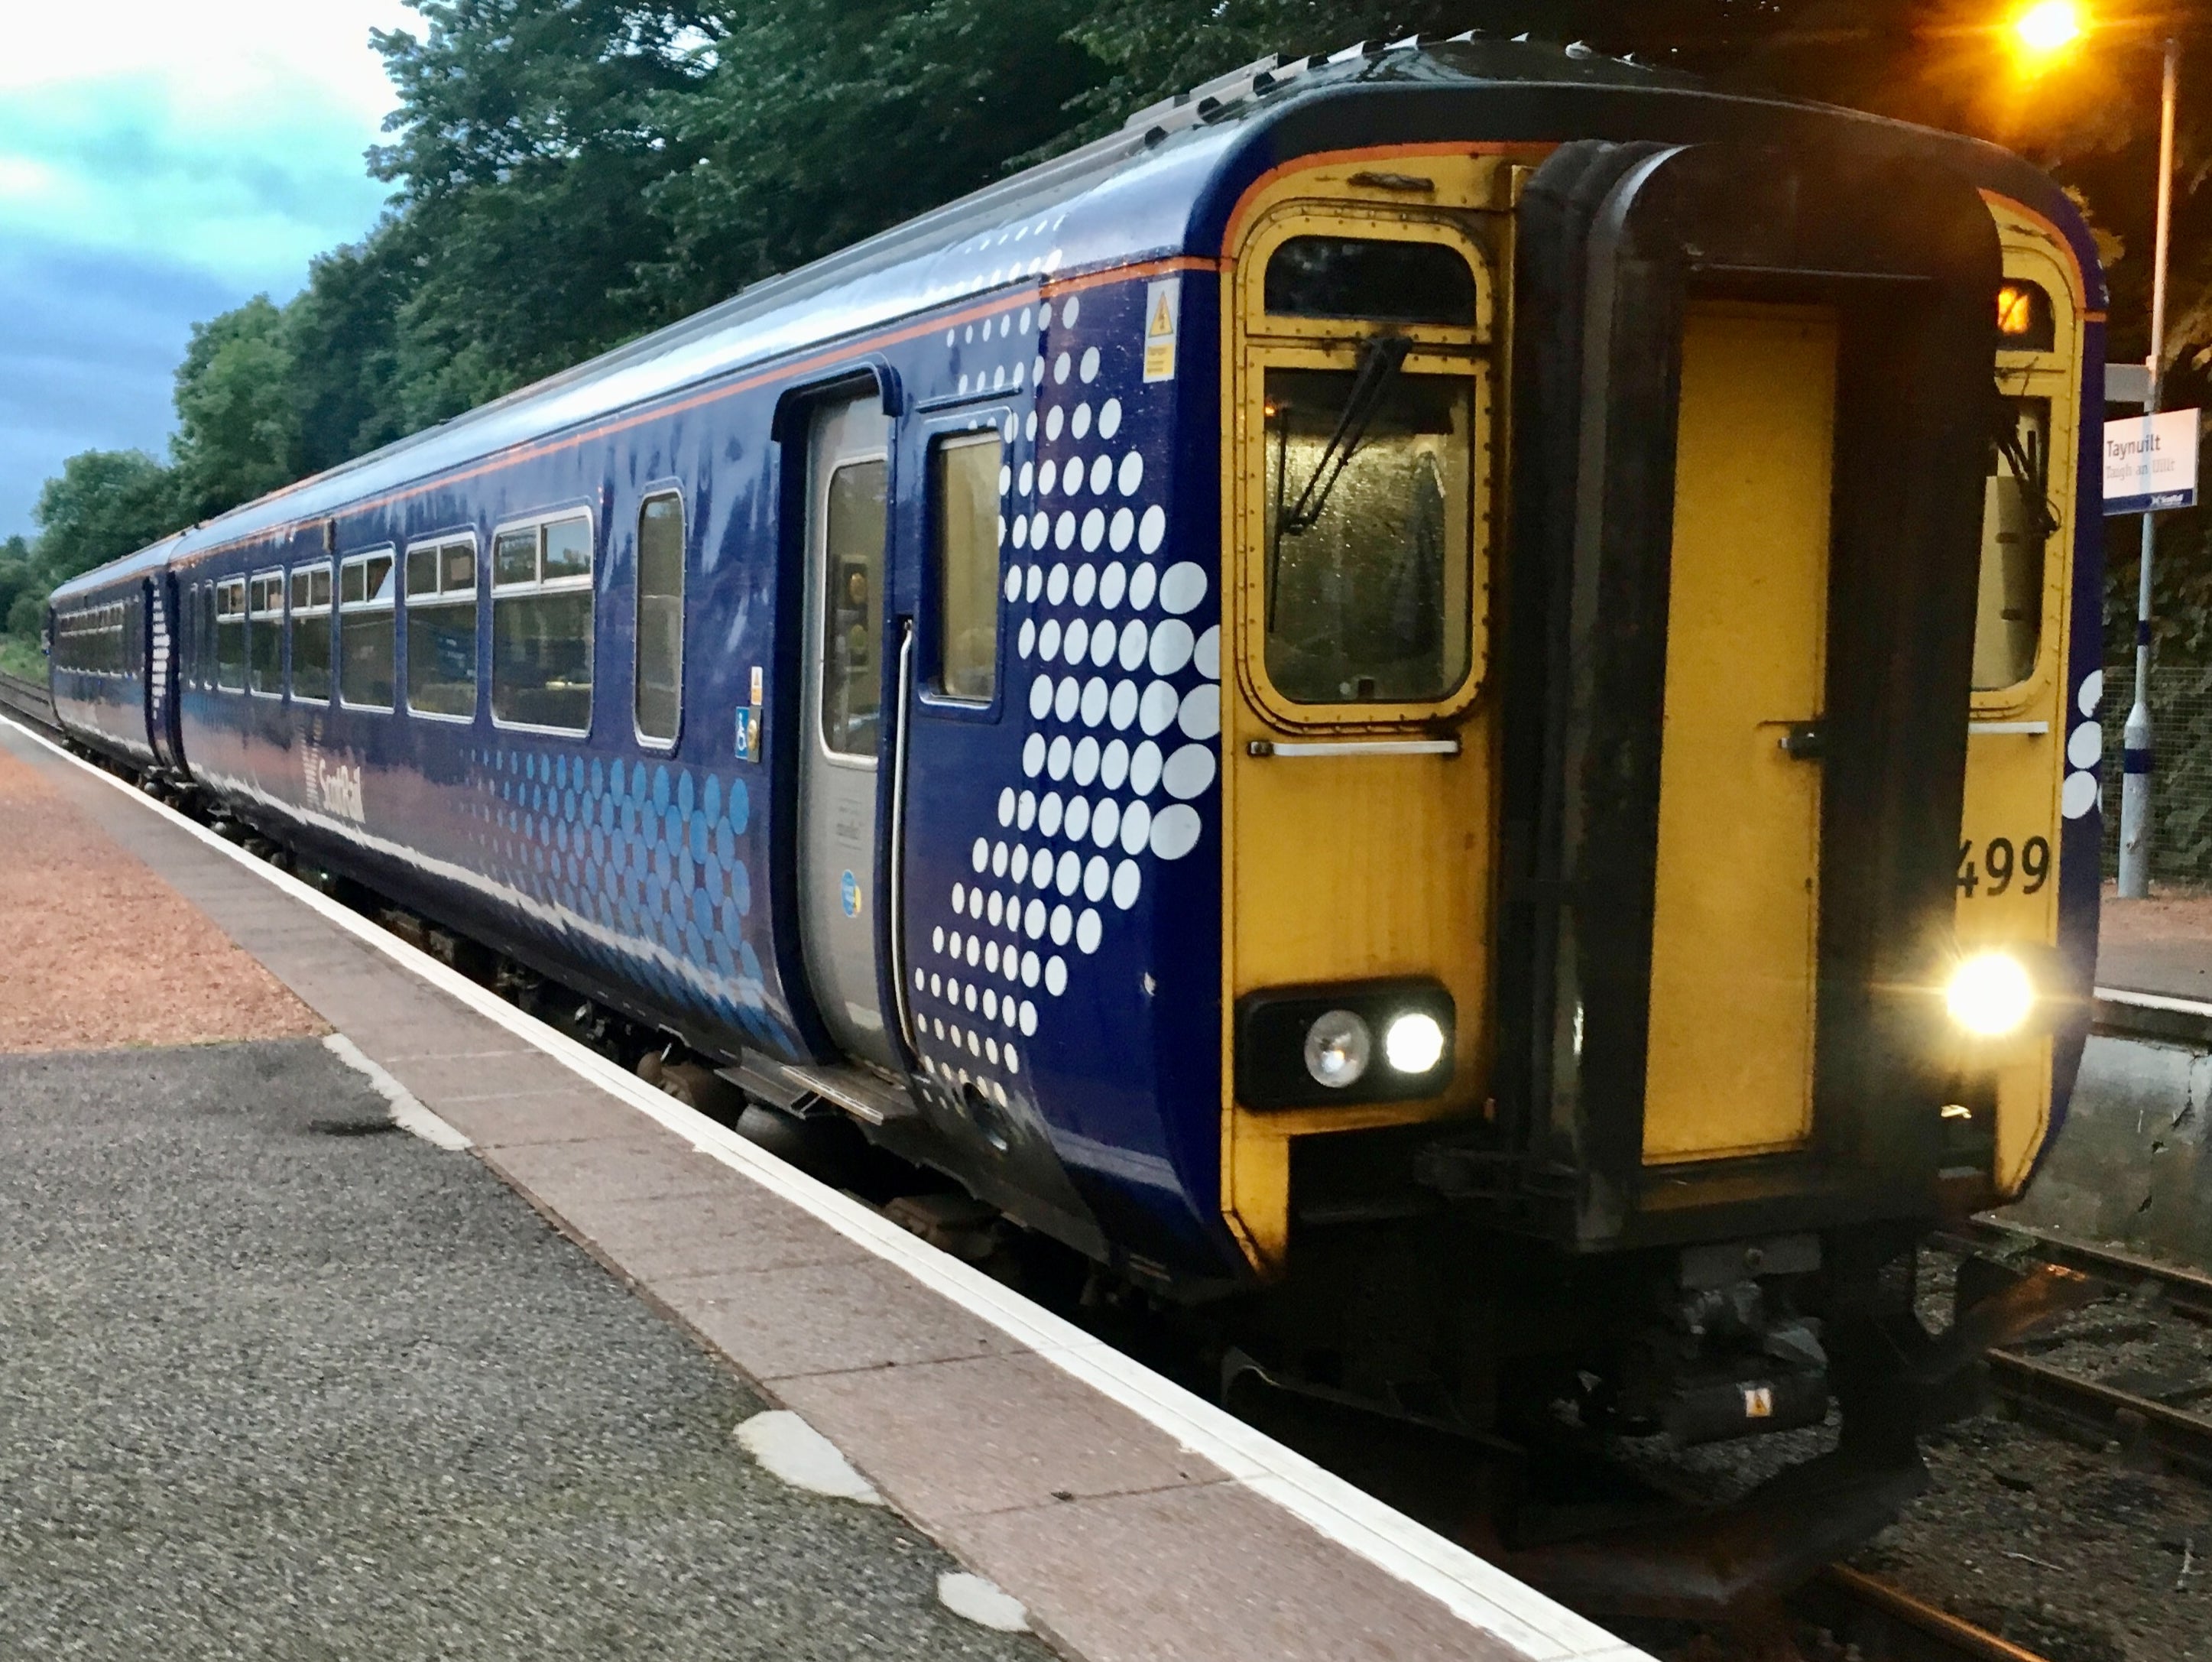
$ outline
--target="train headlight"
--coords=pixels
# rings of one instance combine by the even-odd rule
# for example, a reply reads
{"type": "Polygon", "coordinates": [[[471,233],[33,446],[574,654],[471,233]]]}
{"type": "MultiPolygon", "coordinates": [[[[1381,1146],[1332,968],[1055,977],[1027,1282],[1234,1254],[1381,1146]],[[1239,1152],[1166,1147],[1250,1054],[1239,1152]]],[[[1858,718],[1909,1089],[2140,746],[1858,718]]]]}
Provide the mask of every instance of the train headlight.
{"type": "Polygon", "coordinates": [[[2004,1038],[2021,1031],[2033,1012],[2037,999],[2035,983],[2021,960],[2008,953],[1993,950],[1977,953],[1959,964],[1946,990],[1947,1008],[1953,1020],[1969,1034],[1984,1038],[2004,1038]]]}
{"type": "Polygon", "coordinates": [[[1303,1050],[1307,1072],[1316,1083],[1334,1090],[1340,1090],[1355,1084],[1367,1071],[1372,1050],[1372,1033],[1366,1021],[1353,1012],[1334,1008],[1317,1017],[1308,1028],[1303,1050]]]}
{"type": "Polygon", "coordinates": [[[1433,977],[1403,977],[1256,989],[1238,998],[1233,1020],[1237,1101],[1246,1109],[1331,1108],[1439,1098],[1449,1093],[1454,1070],[1455,1006],[1450,991],[1433,977]]]}
{"type": "Polygon", "coordinates": [[[1399,1014],[1390,1021],[1384,1032],[1384,1056],[1390,1068],[1402,1075],[1427,1075],[1436,1068],[1444,1051],[1444,1032],[1436,1016],[1425,1011],[1413,1011],[1399,1014]]]}

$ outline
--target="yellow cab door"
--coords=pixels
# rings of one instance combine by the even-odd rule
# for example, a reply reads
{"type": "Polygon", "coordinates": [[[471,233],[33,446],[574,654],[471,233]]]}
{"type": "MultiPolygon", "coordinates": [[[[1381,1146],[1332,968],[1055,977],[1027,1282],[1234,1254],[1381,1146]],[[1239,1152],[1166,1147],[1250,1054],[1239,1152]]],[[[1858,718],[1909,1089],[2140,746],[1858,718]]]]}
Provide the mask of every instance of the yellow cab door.
{"type": "Polygon", "coordinates": [[[1240,213],[1224,276],[1224,622],[1235,670],[1224,692],[1224,1214],[1255,1267],[1279,1268],[1290,1236],[1291,1150],[1297,1138],[1474,1111],[1488,1087],[1498,730],[1486,689],[1494,492],[1497,272],[1510,268],[1504,242],[1510,169],[1499,160],[1460,154],[1368,157],[1294,173],[1261,190],[1240,213]],[[1316,1090],[1295,1029],[1274,1034],[1280,1057],[1238,1056],[1239,1007],[1298,988],[1315,991],[1309,1009],[1366,1011],[1364,1041],[1346,1040],[1321,1068],[1358,1077],[1316,1090]],[[1443,1052],[1429,1073],[1407,1075],[1381,1006],[1359,989],[1417,983],[1443,1016],[1443,1052]],[[1296,1086],[1285,1099],[1260,1100],[1250,1080],[1273,1065],[1296,1086]]]}
{"type": "Polygon", "coordinates": [[[1813,1130],[1821,777],[1817,752],[1825,676],[1838,338],[1836,314],[1821,307],[1714,300],[1691,303],[1683,324],[1667,627],[1659,819],[1643,1144],[1650,1165],[1783,1152],[1802,1146],[1813,1130]]]}
{"type": "MultiPolygon", "coordinates": [[[[2037,216],[2008,201],[1990,201],[2003,248],[2005,282],[1998,298],[1997,385],[2014,414],[2013,444],[1992,447],[1985,492],[1965,799],[1958,870],[1957,931],[1960,949],[2055,946],[2058,925],[2058,856],[2064,782],[2069,771],[2094,776],[2102,745],[2093,712],[2068,708],[2063,645],[2069,638],[2084,296],[2081,271],[2063,235],[2037,216]]],[[[1959,1117],[1959,1153],[1975,1162],[1999,1196],[2018,1194],[2049,1131],[2052,1059],[2051,1038],[2037,1033],[1984,1058],[1994,1069],[1968,1081],[1945,1114],[1959,1117]]]]}

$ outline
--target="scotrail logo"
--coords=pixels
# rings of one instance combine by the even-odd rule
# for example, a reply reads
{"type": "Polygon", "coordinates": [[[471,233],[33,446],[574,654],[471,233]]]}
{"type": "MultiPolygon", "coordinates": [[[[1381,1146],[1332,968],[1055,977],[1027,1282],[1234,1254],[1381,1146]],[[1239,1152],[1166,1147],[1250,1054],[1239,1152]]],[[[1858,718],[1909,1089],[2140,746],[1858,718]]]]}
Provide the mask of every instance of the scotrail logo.
{"type": "Polygon", "coordinates": [[[313,747],[302,747],[305,792],[307,806],[361,823],[365,823],[362,768],[328,763],[313,747]]]}

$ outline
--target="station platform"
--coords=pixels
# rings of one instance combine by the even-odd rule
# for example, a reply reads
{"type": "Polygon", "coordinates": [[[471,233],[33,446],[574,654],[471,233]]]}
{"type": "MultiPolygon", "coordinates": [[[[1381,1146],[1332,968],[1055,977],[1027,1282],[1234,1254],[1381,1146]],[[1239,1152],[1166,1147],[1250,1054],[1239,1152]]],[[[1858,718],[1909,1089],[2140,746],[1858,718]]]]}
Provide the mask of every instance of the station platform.
{"type": "Polygon", "coordinates": [[[398,940],[12,722],[0,720],[0,1655],[578,1656],[1205,1659],[1205,1662],[1629,1662],[1641,1653],[879,1216],[663,1095],[398,940]]]}
{"type": "Polygon", "coordinates": [[[2097,983],[2100,987],[2182,1000],[2212,1002],[2212,895],[2156,893],[2146,900],[2118,900],[2114,885],[2106,884],[2100,920],[2097,983]]]}

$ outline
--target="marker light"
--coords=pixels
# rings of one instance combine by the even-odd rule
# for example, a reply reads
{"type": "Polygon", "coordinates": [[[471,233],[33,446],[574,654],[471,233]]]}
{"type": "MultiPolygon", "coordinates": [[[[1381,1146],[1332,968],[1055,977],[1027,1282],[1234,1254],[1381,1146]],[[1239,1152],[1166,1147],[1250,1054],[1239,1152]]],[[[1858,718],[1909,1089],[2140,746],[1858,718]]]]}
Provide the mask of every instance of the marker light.
{"type": "Polygon", "coordinates": [[[1367,1022],[1352,1011],[1335,1009],[1318,1016],[1309,1027],[1303,1049],[1308,1074],[1320,1085],[1333,1089],[1346,1088],[1359,1080],[1366,1071],[1372,1050],[1372,1036],[1367,1022]]]}
{"type": "Polygon", "coordinates": [[[1401,1014],[1390,1021],[1384,1032],[1384,1054],[1390,1067],[1399,1074],[1424,1075],[1434,1069],[1443,1055],[1445,1038],[1440,1024],[1434,1016],[1422,1010],[1401,1014]]]}
{"type": "Polygon", "coordinates": [[[1946,993],[1948,1014],[1960,1026],[1978,1038],[1999,1038],[2015,1032],[2027,1022],[2035,1002],[2035,989],[2030,977],[2017,959],[2002,952],[1986,951],[1966,959],[1954,972],[1946,993]]]}
{"type": "Polygon", "coordinates": [[[2083,31],[2077,8],[2069,0],[2040,0],[2015,18],[2013,26],[2017,39],[2031,52],[2040,54],[2057,52],[2077,40],[2083,31]]]}

